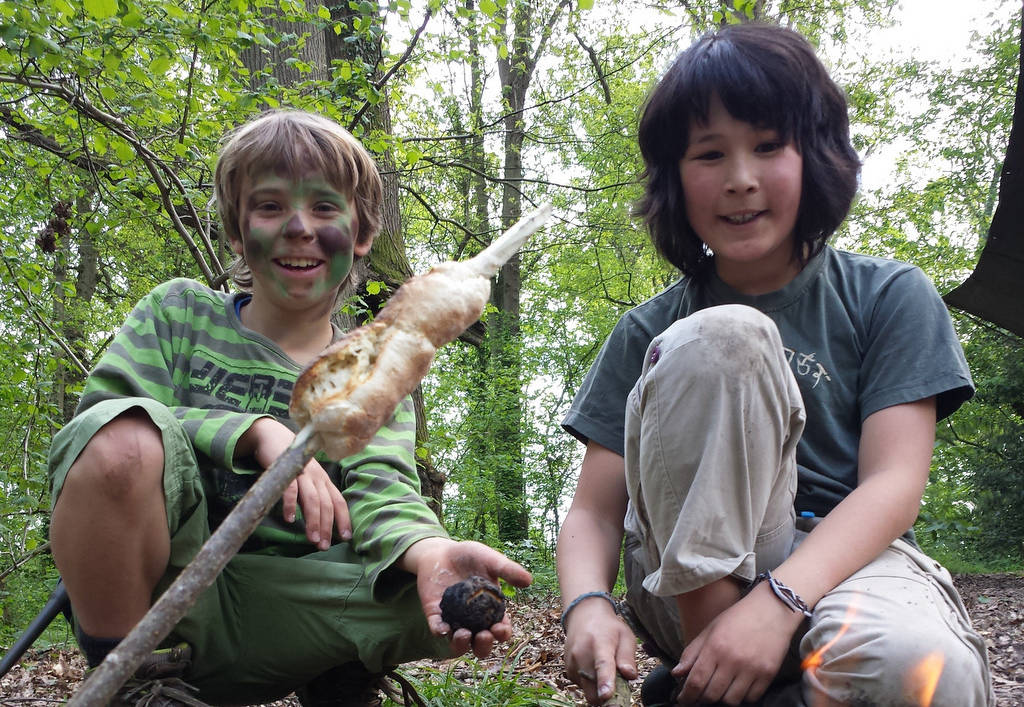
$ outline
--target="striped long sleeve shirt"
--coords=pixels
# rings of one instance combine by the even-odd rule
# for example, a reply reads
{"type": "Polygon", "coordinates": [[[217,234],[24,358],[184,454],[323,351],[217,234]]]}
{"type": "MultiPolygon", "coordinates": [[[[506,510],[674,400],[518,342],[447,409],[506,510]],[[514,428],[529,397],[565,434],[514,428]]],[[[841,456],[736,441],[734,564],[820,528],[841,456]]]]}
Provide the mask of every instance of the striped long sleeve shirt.
{"type": "MultiPolygon", "coordinates": [[[[270,415],[295,428],[287,413],[290,393],[301,368],[270,339],[244,327],[236,312],[236,300],[245,295],[220,293],[192,280],[178,279],[159,285],[136,305],[89,378],[78,407],[78,413],[107,398],[146,397],[168,405],[193,443],[207,497],[211,527],[220,523],[262,471],[250,460],[234,459],[235,443],[256,419],[270,415]]],[[[348,502],[353,528],[352,546],[365,560],[367,574],[378,598],[388,594],[388,583],[380,581],[398,558],[416,540],[447,535],[421,497],[414,459],[415,419],[411,401],[407,398],[363,452],[343,460],[320,459],[348,502]]],[[[315,550],[306,539],[301,519],[292,524],[284,523],[279,502],[245,545],[242,550],[299,557],[315,550]]]]}

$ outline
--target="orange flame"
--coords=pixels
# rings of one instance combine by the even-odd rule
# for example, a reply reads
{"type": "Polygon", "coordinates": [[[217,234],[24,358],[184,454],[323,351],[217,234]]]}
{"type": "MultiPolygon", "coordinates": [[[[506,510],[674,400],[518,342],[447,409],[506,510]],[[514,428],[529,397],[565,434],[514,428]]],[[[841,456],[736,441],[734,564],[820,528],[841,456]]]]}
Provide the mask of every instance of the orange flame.
{"type": "MultiPolygon", "coordinates": [[[[915,666],[906,677],[906,693],[915,705],[922,707],[930,707],[944,666],[944,656],[940,653],[936,652],[928,655],[915,666]]],[[[848,631],[857,612],[857,594],[847,607],[842,625],[833,637],[825,644],[805,657],[801,663],[802,670],[814,673],[824,662],[824,654],[848,631]]]]}
{"type": "Polygon", "coordinates": [[[847,608],[843,623],[838,632],[825,644],[818,649],[806,656],[801,663],[801,668],[806,671],[815,671],[822,663],[825,652],[833,646],[848,630],[853,618],[856,614],[857,606],[857,597],[860,595],[855,595],[854,600],[851,601],[847,608]]]}
{"type": "Polygon", "coordinates": [[[923,707],[930,707],[935,692],[944,667],[944,658],[942,654],[936,652],[928,655],[912,669],[907,678],[907,690],[915,701],[923,707]]]}

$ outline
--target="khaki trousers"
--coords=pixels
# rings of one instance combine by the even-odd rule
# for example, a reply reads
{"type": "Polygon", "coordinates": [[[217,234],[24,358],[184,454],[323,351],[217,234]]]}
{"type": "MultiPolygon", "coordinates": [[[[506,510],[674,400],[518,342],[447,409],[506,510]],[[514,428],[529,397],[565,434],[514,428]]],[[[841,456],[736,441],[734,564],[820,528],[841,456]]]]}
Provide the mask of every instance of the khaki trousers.
{"type": "MultiPolygon", "coordinates": [[[[684,646],[674,597],[729,575],[744,583],[781,563],[812,529],[816,519],[795,519],[793,507],[797,483],[796,446],[805,423],[801,395],[784,355],[777,328],[769,318],[749,306],[729,305],[705,309],[673,324],[649,345],[643,371],[627,402],[625,464],[630,504],[626,519],[625,567],[630,609],[659,653],[677,660],[684,646]]],[[[968,707],[994,704],[984,641],[970,626],[968,615],[947,571],[909,542],[898,538],[879,556],[820,600],[805,627],[794,638],[791,658],[780,673],[776,705],[922,705],[922,667],[941,661],[941,674],[931,702],[932,707],[968,707]],[[824,650],[820,666],[800,672],[799,659],[824,650]]]]}

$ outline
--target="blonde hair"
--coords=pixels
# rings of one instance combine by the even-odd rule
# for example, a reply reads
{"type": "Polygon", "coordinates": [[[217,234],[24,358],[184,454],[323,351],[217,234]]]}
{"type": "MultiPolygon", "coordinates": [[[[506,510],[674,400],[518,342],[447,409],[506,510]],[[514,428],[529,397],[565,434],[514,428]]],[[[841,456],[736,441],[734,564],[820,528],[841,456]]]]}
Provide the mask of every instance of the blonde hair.
{"type": "MultiPolygon", "coordinates": [[[[357,242],[372,240],[380,229],[380,209],[383,191],[381,178],[373,158],[354,136],[335,122],[317,114],[295,110],[273,110],[265,113],[225,135],[215,170],[215,196],[222,229],[227,240],[241,240],[241,230],[239,221],[241,188],[244,179],[268,171],[297,180],[309,172],[317,172],[342,194],[354,202],[358,225],[357,242]]],[[[252,287],[252,274],[243,258],[238,256],[228,270],[236,284],[244,290],[252,287]]]]}

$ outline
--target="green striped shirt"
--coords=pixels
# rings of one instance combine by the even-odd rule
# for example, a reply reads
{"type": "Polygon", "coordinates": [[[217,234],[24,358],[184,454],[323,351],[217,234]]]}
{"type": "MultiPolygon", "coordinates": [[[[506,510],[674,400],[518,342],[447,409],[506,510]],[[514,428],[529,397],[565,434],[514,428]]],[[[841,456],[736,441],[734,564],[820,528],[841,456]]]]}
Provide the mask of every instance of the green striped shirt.
{"type": "MultiPolygon", "coordinates": [[[[296,430],[287,413],[291,391],[301,367],[268,338],[244,327],[234,309],[239,294],[220,293],[192,280],[176,279],[158,286],[137,304],[88,379],[79,407],[79,413],[106,398],[145,397],[164,403],[181,422],[195,449],[208,500],[211,528],[219,524],[262,471],[250,460],[234,460],[235,443],[256,419],[271,415],[296,430]]],[[[320,459],[348,502],[353,529],[352,548],[367,560],[365,569],[378,597],[388,590],[378,581],[411,544],[426,537],[447,536],[420,495],[414,456],[415,418],[411,399],[403,400],[392,418],[361,453],[340,461],[320,459]]],[[[293,525],[283,522],[280,501],[241,550],[301,557],[315,550],[305,538],[301,516],[293,525]]]]}

